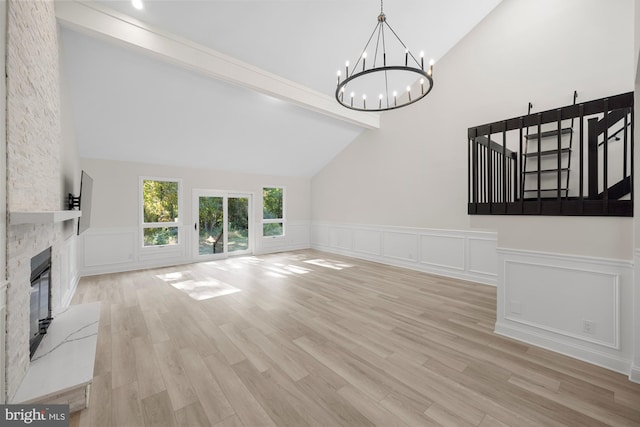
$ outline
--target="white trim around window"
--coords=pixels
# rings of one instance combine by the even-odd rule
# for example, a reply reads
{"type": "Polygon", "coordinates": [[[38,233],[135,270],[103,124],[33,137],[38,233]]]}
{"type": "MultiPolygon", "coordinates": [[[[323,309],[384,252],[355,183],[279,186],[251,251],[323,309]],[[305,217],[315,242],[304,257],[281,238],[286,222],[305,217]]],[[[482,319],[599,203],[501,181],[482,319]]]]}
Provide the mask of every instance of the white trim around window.
{"type": "Polygon", "coordinates": [[[149,251],[160,250],[168,248],[180,248],[184,246],[184,240],[185,236],[182,218],[184,217],[183,191],[182,184],[182,180],[178,178],[159,177],[151,176],[139,176],[139,191],[138,195],[139,205],[139,246],[145,251],[149,251]],[[144,222],[144,181],[176,182],[178,186],[178,217],[172,222],[144,222]],[[144,234],[146,230],[156,228],[177,228],[177,244],[169,244],[145,245],[144,234]]]}

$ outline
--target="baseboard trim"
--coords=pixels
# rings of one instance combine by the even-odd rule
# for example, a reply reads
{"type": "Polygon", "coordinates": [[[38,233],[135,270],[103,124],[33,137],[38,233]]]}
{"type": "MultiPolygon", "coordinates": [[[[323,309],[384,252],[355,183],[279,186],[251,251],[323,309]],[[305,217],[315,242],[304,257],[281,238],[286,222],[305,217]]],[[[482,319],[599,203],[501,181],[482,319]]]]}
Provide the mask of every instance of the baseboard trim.
{"type": "MultiPolygon", "coordinates": [[[[629,373],[631,368],[631,361],[592,349],[557,339],[530,331],[526,331],[520,328],[516,328],[504,323],[496,322],[494,333],[520,341],[576,359],[620,373],[625,375],[629,373]]],[[[640,382],[640,371],[637,372],[639,382],[640,382]]]]}
{"type": "Polygon", "coordinates": [[[629,379],[632,382],[640,384],[640,366],[636,365],[633,365],[630,370],[629,379]]]}

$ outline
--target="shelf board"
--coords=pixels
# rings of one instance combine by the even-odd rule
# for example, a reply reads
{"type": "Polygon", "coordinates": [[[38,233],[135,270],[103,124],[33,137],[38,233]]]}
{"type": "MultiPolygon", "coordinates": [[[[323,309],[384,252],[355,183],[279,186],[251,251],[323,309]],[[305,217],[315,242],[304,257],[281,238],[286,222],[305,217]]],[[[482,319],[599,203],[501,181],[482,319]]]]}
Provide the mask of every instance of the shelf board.
{"type": "Polygon", "coordinates": [[[27,224],[44,224],[61,222],[81,217],[82,212],[78,210],[65,210],[63,211],[16,211],[10,212],[10,225],[27,224]]]}

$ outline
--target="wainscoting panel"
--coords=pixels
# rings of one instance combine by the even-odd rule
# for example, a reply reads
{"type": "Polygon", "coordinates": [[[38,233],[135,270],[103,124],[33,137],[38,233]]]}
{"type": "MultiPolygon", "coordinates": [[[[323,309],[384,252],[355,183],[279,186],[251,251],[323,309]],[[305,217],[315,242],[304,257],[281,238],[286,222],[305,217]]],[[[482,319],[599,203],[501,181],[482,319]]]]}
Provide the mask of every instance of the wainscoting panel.
{"type": "Polygon", "coordinates": [[[464,271],[465,267],[465,238],[462,236],[456,236],[436,234],[421,234],[420,239],[421,257],[420,262],[438,267],[450,268],[464,271]]]}
{"type": "Polygon", "coordinates": [[[633,263],[629,261],[517,250],[501,248],[497,251],[500,267],[499,271],[496,332],[614,370],[629,374],[633,351],[633,263]]]}
{"type": "Polygon", "coordinates": [[[59,267],[60,281],[59,292],[53,305],[54,315],[68,307],[72,298],[79,280],[77,256],[77,247],[78,239],[75,234],[68,237],[61,246],[61,251],[59,260],[60,264],[59,267]]]}
{"type": "Polygon", "coordinates": [[[469,236],[467,239],[467,252],[466,256],[467,262],[467,268],[471,273],[488,276],[495,276],[496,272],[496,267],[498,264],[498,260],[496,250],[496,240],[492,239],[469,236]]]}
{"type": "Polygon", "coordinates": [[[132,263],[134,260],[134,255],[136,251],[137,229],[132,230],[118,231],[117,230],[96,230],[88,231],[83,234],[84,251],[83,264],[84,267],[96,267],[101,266],[132,263]]]}
{"type": "Polygon", "coordinates": [[[619,349],[619,274],[614,274],[514,261],[506,261],[505,266],[505,319],[536,327],[541,329],[609,347],[619,349]]]}
{"type": "Polygon", "coordinates": [[[403,261],[416,262],[418,259],[418,236],[416,233],[412,233],[392,231],[385,231],[383,234],[383,254],[385,257],[397,259],[403,261]]]}
{"type": "Polygon", "coordinates": [[[344,250],[353,250],[353,230],[346,228],[337,227],[333,227],[329,229],[329,238],[330,246],[338,248],[344,250]]]}
{"type": "Polygon", "coordinates": [[[640,249],[636,248],[634,252],[634,306],[633,310],[634,314],[633,324],[635,325],[634,332],[634,355],[629,376],[630,380],[637,383],[640,383],[640,249]]]}
{"type": "Polygon", "coordinates": [[[329,236],[329,227],[324,225],[320,225],[312,224],[311,227],[311,242],[317,242],[317,244],[323,247],[330,247],[329,236]]]}
{"type": "Polygon", "coordinates": [[[382,252],[382,232],[375,230],[354,230],[353,234],[354,242],[354,251],[369,255],[380,256],[382,252]]]}
{"type": "MultiPolygon", "coordinates": [[[[255,253],[259,254],[302,249],[309,248],[310,232],[309,221],[288,221],[285,226],[285,237],[269,238],[264,238],[261,236],[256,239],[258,244],[256,248],[255,253]]],[[[257,231],[261,234],[261,229],[257,231]]]]}
{"type": "Polygon", "coordinates": [[[496,233],[461,230],[447,230],[350,224],[344,224],[313,222],[311,226],[311,247],[325,251],[441,275],[495,285],[497,280],[496,233]]]}

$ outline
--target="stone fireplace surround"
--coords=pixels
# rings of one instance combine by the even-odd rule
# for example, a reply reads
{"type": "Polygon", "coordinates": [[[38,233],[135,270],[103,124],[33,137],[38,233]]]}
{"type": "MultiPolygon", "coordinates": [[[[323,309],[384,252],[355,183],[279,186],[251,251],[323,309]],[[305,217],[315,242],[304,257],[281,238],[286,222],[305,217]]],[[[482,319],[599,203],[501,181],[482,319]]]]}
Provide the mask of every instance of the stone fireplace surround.
{"type": "Polygon", "coordinates": [[[5,357],[6,389],[5,401],[11,402],[29,367],[30,259],[50,246],[52,248],[51,287],[52,309],[54,317],[65,307],[72,292],[75,273],[68,271],[75,253],[74,220],[54,223],[11,223],[12,212],[58,211],[64,208],[62,158],[63,145],[62,136],[58,36],[53,0],[24,1],[10,0],[6,2],[7,24],[6,56],[7,128],[7,208],[9,219],[7,229],[7,250],[6,337],[5,357]]]}

